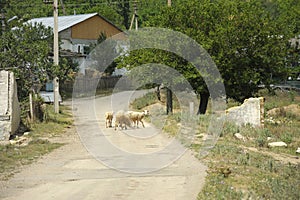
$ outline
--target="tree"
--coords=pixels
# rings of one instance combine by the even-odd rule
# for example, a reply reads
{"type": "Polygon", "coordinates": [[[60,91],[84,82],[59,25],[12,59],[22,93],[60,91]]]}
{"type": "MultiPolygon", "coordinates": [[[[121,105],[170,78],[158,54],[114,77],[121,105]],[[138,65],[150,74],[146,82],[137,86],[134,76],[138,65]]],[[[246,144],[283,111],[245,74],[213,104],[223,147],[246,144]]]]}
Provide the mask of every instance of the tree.
{"type": "MultiPolygon", "coordinates": [[[[227,96],[242,102],[246,98],[253,96],[258,89],[258,84],[262,84],[268,85],[275,81],[274,76],[278,80],[282,80],[286,78],[287,72],[285,65],[288,41],[291,37],[293,27],[284,27],[285,20],[273,20],[269,13],[265,10],[261,2],[257,0],[253,1],[225,0],[214,1],[206,0],[199,1],[194,0],[190,1],[184,1],[171,8],[165,8],[161,14],[152,18],[145,24],[149,26],[157,26],[171,29],[182,32],[195,40],[207,50],[217,65],[224,81],[226,89],[227,96]]],[[[196,74],[188,65],[182,65],[182,71],[200,97],[200,106],[198,112],[200,114],[204,114],[206,110],[209,94],[206,86],[200,74],[196,74]]],[[[180,62],[173,60],[176,64],[171,66],[179,66],[180,62]]],[[[138,60],[141,55],[137,55],[138,57],[131,60],[138,60]]]]}
{"type": "Polygon", "coordinates": [[[105,33],[101,33],[98,38],[96,44],[90,44],[89,48],[90,48],[91,52],[89,52],[89,55],[88,66],[97,70],[100,72],[104,72],[109,74],[111,75],[115,69],[116,67],[116,61],[110,62],[119,54],[118,50],[122,51],[117,47],[119,46],[117,42],[115,40],[107,38],[106,34],[105,33]]]}
{"type": "Polygon", "coordinates": [[[130,25],[130,17],[131,13],[130,8],[130,2],[127,0],[122,0],[114,1],[108,0],[108,2],[121,17],[122,15],[122,25],[124,25],[127,30],[129,29],[130,25]]]}
{"type": "Polygon", "coordinates": [[[0,43],[0,50],[1,48],[0,57],[1,62],[0,64],[0,68],[10,70],[14,72],[18,81],[18,91],[20,100],[27,97],[29,92],[33,87],[35,85],[43,83],[47,78],[48,75],[47,72],[52,72],[53,66],[49,61],[48,56],[50,51],[49,40],[51,40],[51,30],[41,26],[42,25],[37,25],[33,26],[29,25],[21,25],[20,27],[11,30],[7,30],[2,36],[0,43]]]}
{"type": "Polygon", "coordinates": [[[61,83],[69,78],[69,74],[78,70],[78,64],[74,63],[70,58],[64,57],[60,57],[60,66],[54,66],[51,56],[53,40],[52,30],[50,28],[46,28],[40,24],[28,25],[30,24],[23,24],[18,26],[18,28],[9,29],[1,35],[0,46],[0,69],[6,69],[14,72],[18,81],[18,96],[21,101],[28,97],[29,92],[36,86],[42,86],[47,81],[52,80],[55,76],[59,77],[61,83]]]}

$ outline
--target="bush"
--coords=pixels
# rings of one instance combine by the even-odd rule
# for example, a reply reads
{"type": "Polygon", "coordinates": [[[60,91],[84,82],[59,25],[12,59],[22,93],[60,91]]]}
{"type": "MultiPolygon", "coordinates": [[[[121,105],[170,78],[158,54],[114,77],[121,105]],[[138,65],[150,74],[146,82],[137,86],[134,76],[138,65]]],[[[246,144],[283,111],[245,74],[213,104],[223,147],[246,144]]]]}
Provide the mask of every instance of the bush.
{"type": "Polygon", "coordinates": [[[142,109],[147,106],[154,104],[157,100],[156,95],[154,92],[150,92],[146,94],[143,97],[135,99],[132,104],[133,109],[141,110],[142,109]]]}
{"type": "Polygon", "coordinates": [[[257,129],[257,132],[256,133],[258,136],[256,140],[256,143],[258,147],[262,147],[266,146],[267,140],[267,138],[271,136],[271,131],[270,133],[269,129],[265,129],[267,128],[263,129],[257,129]]]}

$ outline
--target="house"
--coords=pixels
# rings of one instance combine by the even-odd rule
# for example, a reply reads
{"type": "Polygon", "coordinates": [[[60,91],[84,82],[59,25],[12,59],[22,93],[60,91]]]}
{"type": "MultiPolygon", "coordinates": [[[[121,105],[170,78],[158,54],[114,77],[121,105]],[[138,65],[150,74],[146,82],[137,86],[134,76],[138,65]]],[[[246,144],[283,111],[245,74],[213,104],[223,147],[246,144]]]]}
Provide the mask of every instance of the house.
{"type": "MultiPolygon", "coordinates": [[[[116,39],[122,40],[124,37],[122,30],[112,23],[97,13],[93,13],[89,14],[82,14],[66,16],[58,16],[58,32],[61,43],[60,47],[61,49],[60,53],[65,56],[69,56],[74,58],[78,63],[82,63],[86,57],[89,51],[89,44],[96,43],[99,36],[103,33],[108,37],[115,36],[116,39]]],[[[47,27],[54,28],[54,17],[44,17],[42,18],[35,18],[28,21],[27,23],[35,24],[36,23],[40,23],[47,27]]]]}

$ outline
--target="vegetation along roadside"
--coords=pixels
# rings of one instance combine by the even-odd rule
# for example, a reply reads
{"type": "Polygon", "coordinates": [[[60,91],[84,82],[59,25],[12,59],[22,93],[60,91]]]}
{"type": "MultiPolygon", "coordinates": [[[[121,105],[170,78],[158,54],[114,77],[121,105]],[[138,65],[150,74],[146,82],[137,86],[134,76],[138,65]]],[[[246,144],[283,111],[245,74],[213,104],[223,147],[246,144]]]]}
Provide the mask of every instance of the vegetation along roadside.
{"type": "Polygon", "coordinates": [[[42,156],[64,145],[63,140],[55,140],[55,138],[59,138],[63,137],[67,129],[71,127],[73,123],[70,108],[64,106],[60,106],[60,112],[57,114],[54,113],[53,105],[45,105],[44,120],[43,122],[36,121],[30,125],[29,129],[22,133],[13,136],[9,142],[9,144],[4,145],[0,145],[0,180],[6,180],[20,170],[21,166],[29,164],[35,161],[42,156]]]}
{"type": "MultiPolygon", "coordinates": [[[[300,163],[299,156],[296,152],[297,147],[300,147],[299,133],[300,123],[300,110],[295,110],[300,108],[300,95],[294,92],[292,99],[289,91],[283,91],[277,90],[272,94],[265,90],[260,90],[256,95],[265,97],[265,128],[254,128],[250,126],[239,127],[231,123],[226,122],[220,137],[214,148],[210,151],[208,155],[200,160],[208,166],[206,181],[205,185],[198,195],[198,199],[300,199],[298,187],[300,184],[300,163]],[[268,147],[268,142],[281,141],[287,143],[287,147],[278,147],[272,148],[268,147]],[[243,139],[239,139],[235,137],[236,133],[242,134],[243,139]],[[288,109],[291,105],[294,109],[288,109]]],[[[196,138],[189,147],[197,154],[202,145],[201,141],[205,135],[209,122],[209,114],[199,116],[196,134],[196,138]]],[[[168,116],[163,128],[164,132],[169,135],[175,135],[180,126],[180,110],[176,108],[177,111],[168,116]]],[[[162,93],[162,101],[154,100],[155,94],[148,94],[143,97],[134,101],[132,107],[140,109],[144,107],[148,108],[155,104],[163,104],[166,95],[162,93]]],[[[229,100],[228,107],[235,106],[240,104],[232,100],[229,100]]]]}

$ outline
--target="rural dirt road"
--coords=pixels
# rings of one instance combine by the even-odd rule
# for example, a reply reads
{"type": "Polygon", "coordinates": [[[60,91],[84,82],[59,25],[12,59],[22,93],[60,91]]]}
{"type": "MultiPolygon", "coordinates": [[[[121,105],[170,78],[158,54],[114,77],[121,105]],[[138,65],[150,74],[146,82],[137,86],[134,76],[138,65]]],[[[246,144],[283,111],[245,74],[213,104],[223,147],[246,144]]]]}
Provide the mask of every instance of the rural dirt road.
{"type": "MultiPolygon", "coordinates": [[[[146,128],[130,128],[124,131],[120,130],[116,131],[111,128],[105,129],[104,113],[112,108],[119,109],[123,107],[122,98],[129,95],[131,99],[140,94],[120,93],[121,96],[115,96],[114,105],[111,104],[111,97],[98,97],[94,99],[82,99],[74,102],[74,115],[76,127],[70,128],[63,138],[56,138],[62,142],[66,142],[64,146],[44,156],[36,162],[30,165],[22,167],[21,171],[13,176],[10,180],[1,183],[0,198],[7,200],[31,200],[70,199],[74,200],[78,199],[123,200],[192,200],[196,198],[204,183],[206,167],[194,157],[191,151],[187,150],[181,153],[171,149],[178,146],[178,142],[162,134],[147,122],[146,128]],[[96,119],[90,118],[89,111],[96,110],[96,119]],[[171,144],[176,144],[171,148],[166,148],[171,144]]],[[[183,146],[178,148],[182,150],[183,146]]]]}

